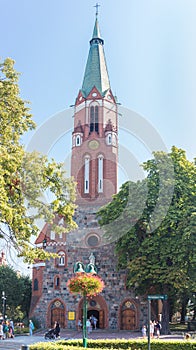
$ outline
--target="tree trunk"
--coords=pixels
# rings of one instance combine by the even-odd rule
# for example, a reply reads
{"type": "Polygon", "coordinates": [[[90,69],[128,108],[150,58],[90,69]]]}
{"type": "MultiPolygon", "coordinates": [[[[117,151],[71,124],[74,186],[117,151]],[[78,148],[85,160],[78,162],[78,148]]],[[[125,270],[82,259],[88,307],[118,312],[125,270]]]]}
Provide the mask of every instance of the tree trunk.
{"type": "Polygon", "coordinates": [[[192,321],[195,321],[196,315],[196,305],[194,304],[193,316],[192,321]]]}
{"type": "Polygon", "coordinates": [[[181,299],[181,317],[180,322],[181,324],[185,324],[185,318],[187,310],[187,303],[188,305],[189,298],[185,297],[181,299]]]}
{"type": "Polygon", "coordinates": [[[162,326],[161,333],[165,335],[166,335],[170,334],[169,323],[169,304],[167,300],[164,300],[163,302],[162,319],[162,326]]]}

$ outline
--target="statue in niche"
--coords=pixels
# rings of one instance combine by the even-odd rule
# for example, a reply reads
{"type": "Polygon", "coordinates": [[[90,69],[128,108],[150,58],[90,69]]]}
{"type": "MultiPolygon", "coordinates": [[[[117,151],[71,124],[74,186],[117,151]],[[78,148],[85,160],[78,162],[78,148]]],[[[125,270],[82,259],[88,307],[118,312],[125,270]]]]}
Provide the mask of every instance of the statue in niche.
{"type": "Polygon", "coordinates": [[[95,265],[95,257],[93,253],[91,253],[89,257],[89,260],[90,264],[95,265]]]}

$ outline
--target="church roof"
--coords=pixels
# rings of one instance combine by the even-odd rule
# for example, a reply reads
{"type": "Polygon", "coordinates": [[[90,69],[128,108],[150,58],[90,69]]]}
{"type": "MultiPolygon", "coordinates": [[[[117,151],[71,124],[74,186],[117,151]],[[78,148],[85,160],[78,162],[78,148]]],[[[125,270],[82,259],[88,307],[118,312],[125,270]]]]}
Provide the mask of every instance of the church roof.
{"type": "Polygon", "coordinates": [[[100,31],[97,16],[96,18],[92,38],[90,41],[90,48],[86,66],[82,87],[82,93],[86,98],[94,86],[95,86],[102,96],[103,96],[108,89],[110,89],[110,85],[105,56],[104,51],[104,46],[103,48],[104,42],[101,38],[100,31]]]}

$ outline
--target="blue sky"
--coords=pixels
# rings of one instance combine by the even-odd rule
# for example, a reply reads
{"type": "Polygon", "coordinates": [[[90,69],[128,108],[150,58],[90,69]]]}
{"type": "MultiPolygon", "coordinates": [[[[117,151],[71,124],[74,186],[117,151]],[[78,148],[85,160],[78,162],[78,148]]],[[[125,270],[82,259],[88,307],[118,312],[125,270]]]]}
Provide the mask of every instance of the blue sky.
{"type": "MultiPolygon", "coordinates": [[[[108,1],[99,0],[99,20],[102,36],[105,41],[105,51],[112,90],[117,96],[122,105],[136,111],[150,122],[161,136],[169,149],[173,144],[186,150],[188,158],[192,160],[196,155],[196,140],[195,136],[196,118],[196,69],[195,65],[196,59],[196,0],[136,0],[108,1]]],[[[16,69],[22,73],[19,83],[22,97],[30,101],[33,117],[38,126],[58,111],[68,108],[74,102],[82,81],[95,19],[95,0],[54,0],[0,0],[1,12],[0,30],[1,34],[0,58],[11,57],[16,61],[16,69]]]]}
{"type": "MultiPolygon", "coordinates": [[[[168,149],[173,145],[185,149],[190,160],[196,156],[196,97],[196,4],[196,0],[123,0],[119,1],[109,0],[99,0],[99,20],[102,36],[105,42],[105,52],[112,90],[123,106],[135,111],[151,124],[163,140],[168,149]]],[[[22,74],[19,83],[22,97],[30,101],[33,117],[38,126],[43,125],[50,117],[58,112],[66,109],[74,103],[78,91],[81,87],[89,49],[89,44],[94,26],[95,16],[95,0],[0,0],[1,17],[0,26],[1,39],[0,44],[0,58],[12,57],[16,62],[15,68],[22,74]]],[[[62,154],[67,152],[63,139],[60,143],[62,154]]],[[[23,140],[28,144],[31,134],[23,140]]]]}

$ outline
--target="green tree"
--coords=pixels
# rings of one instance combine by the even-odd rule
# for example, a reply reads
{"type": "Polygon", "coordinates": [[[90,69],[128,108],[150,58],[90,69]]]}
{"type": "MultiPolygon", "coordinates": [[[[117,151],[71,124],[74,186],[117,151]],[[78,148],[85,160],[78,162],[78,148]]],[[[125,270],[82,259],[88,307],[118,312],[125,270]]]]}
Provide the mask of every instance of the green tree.
{"type": "MultiPolygon", "coordinates": [[[[16,319],[19,309],[23,313],[23,317],[28,317],[29,310],[30,306],[31,294],[31,279],[27,276],[20,276],[12,267],[8,266],[0,266],[0,296],[4,290],[6,298],[6,314],[8,318],[16,319]]],[[[3,314],[2,305],[1,307],[1,311],[3,314]]]]}
{"type": "Polygon", "coordinates": [[[24,256],[28,261],[32,261],[36,258],[47,258],[49,254],[40,249],[36,249],[30,244],[32,235],[36,235],[38,231],[36,223],[36,219],[42,218],[54,227],[51,228],[59,233],[63,228],[58,226],[58,217],[64,217],[66,222],[66,231],[77,226],[72,219],[75,207],[74,203],[75,197],[75,184],[72,179],[65,178],[65,172],[62,164],[58,164],[53,160],[49,161],[46,156],[41,155],[35,152],[31,153],[26,153],[21,142],[21,136],[27,131],[35,127],[27,102],[21,99],[18,83],[18,78],[19,74],[14,70],[14,61],[8,57],[4,62],[0,63],[0,133],[1,137],[0,144],[0,190],[1,194],[0,201],[0,236],[4,239],[17,250],[19,255],[24,256]],[[50,195],[50,199],[47,203],[44,197],[47,191],[50,195]]]}
{"type": "MultiPolygon", "coordinates": [[[[167,294],[173,305],[172,298],[188,295],[195,290],[195,274],[194,269],[196,257],[195,229],[196,201],[196,170],[195,163],[188,161],[183,150],[173,147],[170,153],[156,152],[153,159],[146,162],[142,165],[147,172],[147,178],[135,184],[126,182],[110,204],[99,211],[100,223],[105,229],[106,239],[116,239],[116,250],[118,255],[119,267],[128,269],[128,287],[137,289],[137,293],[145,295],[149,294],[167,294]]],[[[163,301],[163,333],[169,333],[169,302],[163,301]]]]}

